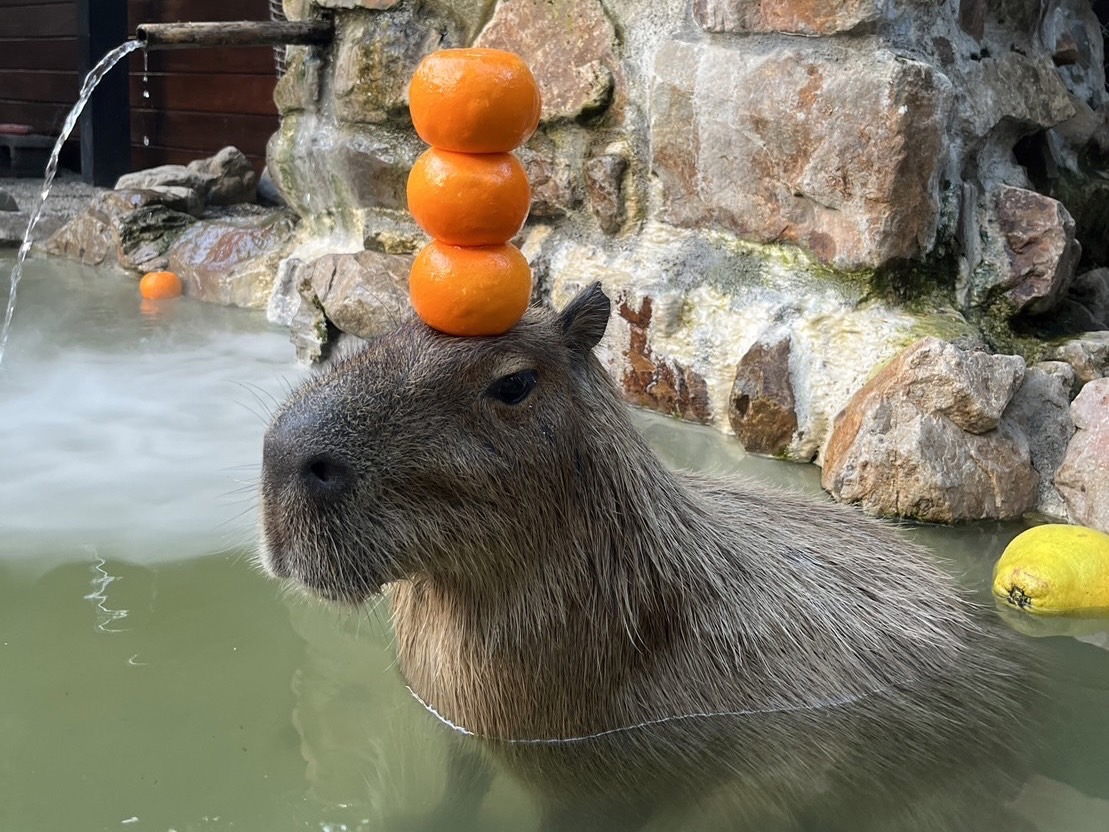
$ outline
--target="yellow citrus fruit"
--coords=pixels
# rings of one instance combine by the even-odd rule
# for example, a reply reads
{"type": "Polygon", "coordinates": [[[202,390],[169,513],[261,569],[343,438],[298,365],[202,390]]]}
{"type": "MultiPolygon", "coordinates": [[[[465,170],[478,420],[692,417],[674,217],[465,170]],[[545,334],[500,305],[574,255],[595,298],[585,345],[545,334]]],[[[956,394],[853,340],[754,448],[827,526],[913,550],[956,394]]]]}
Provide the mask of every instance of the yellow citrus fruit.
{"type": "Polygon", "coordinates": [[[1025,612],[1047,615],[1101,616],[1109,614],[1109,536],[1093,529],[1072,525],[1052,524],[1030,528],[1014,538],[995,565],[992,590],[995,597],[1025,612]]]}

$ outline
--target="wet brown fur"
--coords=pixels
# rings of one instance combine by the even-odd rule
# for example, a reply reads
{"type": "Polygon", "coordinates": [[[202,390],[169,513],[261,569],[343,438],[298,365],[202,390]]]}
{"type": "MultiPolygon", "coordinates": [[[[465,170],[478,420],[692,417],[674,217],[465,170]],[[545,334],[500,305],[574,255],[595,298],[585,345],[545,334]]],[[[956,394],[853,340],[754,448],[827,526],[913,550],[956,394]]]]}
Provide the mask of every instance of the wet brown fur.
{"type": "MultiPolygon", "coordinates": [[[[452,339],[411,320],[304,386],[281,408],[269,430],[262,502],[263,558],[270,571],[332,599],[358,604],[385,588],[391,593],[400,669],[413,689],[448,719],[491,738],[569,738],[684,714],[768,710],[758,717],[693,721],[665,727],[667,746],[688,757],[711,747],[720,765],[752,787],[777,777],[789,795],[802,784],[852,783],[865,791],[889,790],[929,777],[958,781],[966,771],[1001,765],[1015,750],[1010,728],[1021,706],[1019,672],[995,628],[961,593],[953,579],[891,527],[849,509],[751,483],[670,471],[633,428],[619,393],[591,351],[605,330],[610,302],[594,285],[561,314],[536,307],[505,337],[452,339]],[[319,504],[273,473],[270,456],[275,435],[342,458],[356,474],[350,492],[319,504]],[[521,405],[503,405],[485,393],[494,380],[526,368],[538,372],[536,391],[521,405]],[[720,736],[736,759],[721,757],[720,736]]],[[[547,786],[560,781],[547,764],[541,779],[547,786]]]]}

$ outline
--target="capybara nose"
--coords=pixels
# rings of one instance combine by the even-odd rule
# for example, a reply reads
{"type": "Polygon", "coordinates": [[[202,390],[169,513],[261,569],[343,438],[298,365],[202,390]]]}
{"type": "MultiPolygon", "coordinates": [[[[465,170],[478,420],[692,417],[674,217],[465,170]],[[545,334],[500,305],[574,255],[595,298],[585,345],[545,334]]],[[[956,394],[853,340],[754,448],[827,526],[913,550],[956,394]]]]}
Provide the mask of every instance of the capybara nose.
{"type": "Polygon", "coordinates": [[[303,420],[285,418],[272,425],[266,434],[263,447],[263,480],[271,487],[282,490],[292,489],[316,500],[330,500],[340,496],[351,488],[355,479],[352,467],[332,450],[321,448],[309,425],[304,424],[303,420]]]}

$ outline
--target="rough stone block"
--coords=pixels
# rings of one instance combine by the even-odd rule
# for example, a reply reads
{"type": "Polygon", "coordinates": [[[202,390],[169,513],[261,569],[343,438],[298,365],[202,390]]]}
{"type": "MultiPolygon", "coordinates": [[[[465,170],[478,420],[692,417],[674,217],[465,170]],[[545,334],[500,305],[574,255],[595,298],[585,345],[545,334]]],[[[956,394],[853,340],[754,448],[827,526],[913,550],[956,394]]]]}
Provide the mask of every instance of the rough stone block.
{"type": "Polygon", "coordinates": [[[1009,268],[1002,280],[1012,311],[1018,313],[1042,314],[1053,308],[1066,293],[1072,281],[1081,253],[1081,247],[1075,239],[1075,223],[1066,208],[1057,200],[1025,189],[1001,186],[996,198],[997,224],[1002,235],[1009,268]]]}
{"type": "Polygon", "coordinates": [[[828,35],[872,28],[880,18],[885,4],[876,0],[693,0],[693,14],[695,19],[706,31],[752,33],[777,32],[811,35],[828,35]]]}
{"type": "Polygon", "coordinates": [[[1067,448],[1066,455],[1055,477],[1056,486],[1066,502],[1072,522],[1091,527],[1109,533],[1109,460],[1109,377],[1088,382],[1071,405],[1071,416],[1077,430],[1067,448]]]}
{"type": "Polygon", "coordinates": [[[609,105],[618,82],[618,64],[614,56],[616,34],[612,23],[599,0],[506,0],[497,5],[492,17],[475,42],[475,46],[505,49],[524,56],[536,78],[542,97],[542,120],[576,119],[580,115],[600,113],[609,105]]]}
{"type": "Polygon", "coordinates": [[[739,363],[730,401],[729,421],[738,438],[748,452],[764,455],[779,455],[785,452],[794,438],[798,423],[789,364],[791,348],[789,336],[772,342],[759,341],[745,354],[739,363]]]}
{"type": "Polygon", "coordinates": [[[883,50],[826,58],[812,51],[781,47],[767,53],[720,44],[667,41],[656,57],[652,98],[652,164],[661,184],[665,218],[681,226],[717,226],[755,241],[796,243],[810,250],[822,261],[846,269],[873,267],[927,252],[933,243],[939,212],[938,173],[947,150],[945,127],[951,97],[949,81],[924,64],[899,58],[883,50]]]}
{"type": "Polygon", "coordinates": [[[1032,463],[1028,441],[1021,428],[1010,420],[996,418],[1010,399],[1001,392],[1012,394],[1023,375],[1023,361],[1017,357],[965,352],[935,338],[925,338],[896,358],[857,393],[839,415],[823,458],[822,485],[840,501],[859,504],[868,513],[946,523],[985,519],[1014,519],[1038,504],[1040,479],[1032,463]],[[936,371],[946,365],[948,372],[936,371]]]}

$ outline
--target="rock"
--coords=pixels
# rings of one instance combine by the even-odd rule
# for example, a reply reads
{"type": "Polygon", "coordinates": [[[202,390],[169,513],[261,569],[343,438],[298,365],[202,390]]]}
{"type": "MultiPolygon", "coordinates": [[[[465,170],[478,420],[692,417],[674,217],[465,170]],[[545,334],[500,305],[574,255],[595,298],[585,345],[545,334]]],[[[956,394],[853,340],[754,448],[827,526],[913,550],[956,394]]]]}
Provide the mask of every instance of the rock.
{"type": "Polygon", "coordinates": [[[964,352],[936,338],[924,338],[897,357],[859,391],[838,416],[823,459],[822,485],[842,502],[860,504],[867,513],[946,523],[985,519],[1013,519],[1036,506],[1040,480],[1032,464],[1028,441],[1018,426],[1000,416],[1023,378],[1024,362],[1017,356],[992,356],[979,352],[964,352]]]}
{"type": "Polygon", "coordinates": [[[514,0],[497,4],[489,22],[477,38],[475,46],[505,49],[525,56],[540,88],[543,102],[542,117],[544,121],[570,120],[603,112],[609,106],[617,86],[618,62],[614,53],[616,34],[612,23],[599,0],[514,0]]]}
{"type": "Polygon", "coordinates": [[[266,167],[259,178],[257,188],[257,199],[260,204],[278,207],[285,207],[288,203],[277,187],[269,173],[268,167],[266,167]]]}
{"type": "Polygon", "coordinates": [[[1008,275],[1003,277],[1001,286],[1005,289],[1013,313],[1043,314],[1053,308],[1070,286],[1082,250],[1074,236],[1074,220],[1059,201],[1025,189],[1001,186],[996,199],[997,223],[1004,240],[1009,266],[1008,275]]]}
{"type": "Polygon", "coordinates": [[[203,192],[207,203],[211,205],[229,205],[254,201],[256,193],[257,177],[252,164],[244,154],[233,146],[227,146],[211,157],[191,162],[188,166],[189,170],[203,177],[208,184],[203,192]]]}
{"type": "Polygon", "coordinates": [[[310,11],[310,5],[313,0],[283,0],[282,7],[286,19],[292,21],[300,21],[308,18],[310,11]]]}
{"type": "Polygon", "coordinates": [[[987,0],[961,0],[959,5],[958,20],[961,29],[977,41],[981,41],[985,32],[985,23],[987,7],[987,0]]]}
{"type": "MultiPolygon", "coordinates": [[[[46,253],[66,257],[90,265],[115,265],[119,264],[121,230],[129,217],[136,212],[149,206],[159,205],[164,197],[154,190],[113,190],[100,192],[93,198],[85,209],[50,237],[44,246],[46,253]]],[[[139,223],[151,227],[144,219],[139,223]]]]}
{"type": "Polygon", "coordinates": [[[287,257],[280,262],[277,268],[274,284],[266,308],[266,317],[269,322],[285,326],[291,326],[302,302],[299,287],[305,262],[294,257],[287,257]]]}
{"type": "Polygon", "coordinates": [[[539,283],[557,309],[593,280],[600,280],[616,309],[599,352],[603,364],[631,401],[672,414],[684,413],[730,433],[729,412],[738,363],[770,326],[791,336],[790,366],[798,423],[796,437],[781,457],[810,463],[828,441],[834,417],[877,368],[926,334],[953,340],[975,332],[965,320],[950,310],[913,313],[877,301],[861,302],[865,283],[829,280],[825,269],[793,248],[726,245],[703,234],[648,220],[614,246],[594,239],[575,239],[548,228],[540,245],[523,247],[539,283]]]}
{"type": "Polygon", "coordinates": [[[354,254],[330,254],[311,262],[304,268],[303,279],[311,284],[314,293],[328,319],[342,331],[364,339],[381,334],[409,315],[408,276],[413,257],[404,255],[389,255],[374,251],[365,251],[354,254]]]}
{"type": "Polygon", "coordinates": [[[1049,360],[1036,363],[1032,367],[1056,378],[1061,384],[1069,400],[1077,394],[1079,387],[1074,369],[1070,364],[1060,361],[1049,360]]]}
{"type": "Polygon", "coordinates": [[[294,221],[287,211],[255,209],[250,211],[228,212],[218,217],[197,222],[187,229],[168,251],[168,268],[177,273],[184,284],[186,294],[202,301],[252,308],[265,308],[271,295],[278,263],[291,238],[294,221]]]}
{"type": "Polygon", "coordinates": [[[1019,356],[1003,355],[992,356],[983,352],[963,351],[936,339],[926,339],[919,347],[905,355],[901,371],[905,373],[903,395],[923,413],[943,415],[962,430],[979,435],[998,428],[1002,414],[1021,385],[1025,371],[1024,361],[1019,356]]]}
{"type": "Polygon", "coordinates": [[[334,158],[322,160],[322,164],[332,166],[334,171],[343,171],[345,175],[342,185],[347,191],[350,204],[361,208],[378,207],[393,209],[407,209],[406,193],[408,172],[424,147],[415,136],[406,131],[404,135],[397,135],[394,131],[382,128],[357,132],[349,128],[350,140],[342,142],[336,149],[334,158]]]}
{"type": "Polygon", "coordinates": [[[625,398],[632,404],[701,424],[709,424],[713,418],[705,379],[683,363],[656,355],[649,341],[648,332],[654,312],[652,299],[648,296],[636,310],[623,301],[618,308],[618,314],[629,324],[630,336],[627,352],[627,364],[622,380],[625,398]]]}
{"type": "Polygon", "coordinates": [[[529,217],[541,219],[554,219],[568,215],[581,204],[582,198],[575,174],[575,163],[580,164],[580,160],[574,153],[564,153],[544,134],[538,132],[529,143],[517,150],[516,154],[525,168],[532,191],[532,200],[529,217]]]}
{"type": "Polygon", "coordinates": [[[152,203],[129,213],[115,224],[115,236],[117,240],[116,260],[124,268],[142,272],[157,270],[165,267],[165,256],[172,244],[197,220],[191,214],[171,209],[164,204],[152,203]]]}
{"type": "Polygon", "coordinates": [[[319,363],[327,359],[333,342],[337,333],[333,325],[328,321],[320,303],[314,292],[311,282],[307,280],[299,280],[298,291],[301,299],[290,326],[290,340],[294,347],[298,360],[309,365],[319,363]]]}
{"type": "Polygon", "coordinates": [[[585,165],[585,191],[589,208],[602,230],[607,234],[614,234],[619,231],[626,217],[623,195],[623,178],[628,166],[627,160],[623,155],[608,153],[590,158],[585,165]]]}
{"type": "Polygon", "coordinates": [[[1100,329],[1109,329],[1109,269],[1104,267],[1089,271],[1077,276],[1070,285],[1069,293],[1071,298],[1083,306],[1098,324],[1100,329]]]}
{"type": "Polygon", "coordinates": [[[967,136],[984,137],[999,129],[1011,137],[1011,143],[1036,129],[1045,130],[1067,120],[1075,114],[1067,89],[1048,55],[1029,56],[1007,49],[965,64],[962,88],[968,92],[961,102],[959,127],[967,136]]]}
{"type": "Polygon", "coordinates": [[[745,450],[751,453],[773,456],[783,454],[793,439],[798,426],[792,382],[789,366],[790,354],[790,338],[784,337],[772,342],[759,341],[745,354],[738,365],[729,408],[729,422],[745,450]]]}
{"type": "MultiPolygon", "coordinates": [[[[0,248],[17,247],[21,244],[29,219],[29,214],[22,212],[6,212],[0,212],[0,248]]],[[[36,238],[41,233],[37,231],[36,238]]]]}
{"type": "Polygon", "coordinates": [[[286,116],[268,145],[268,168],[275,185],[298,214],[318,223],[320,235],[330,235],[337,228],[348,234],[350,242],[362,242],[363,216],[366,209],[382,207],[400,210],[406,209],[406,183],[409,170],[424,147],[411,129],[372,125],[332,124],[313,112],[286,116]]]}
{"type": "Polygon", "coordinates": [[[342,33],[336,42],[332,91],[336,118],[342,122],[382,124],[394,119],[403,123],[407,118],[407,86],[418,63],[426,54],[453,43],[455,37],[445,31],[442,21],[426,15],[417,21],[410,5],[382,13],[349,14],[344,16],[342,33]]]}
{"type": "Polygon", "coordinates": [[[167,187],[181,187],[191,189],[205,196],[212,183],[213,177],[182,165],[164,165],[122,175],[116,182],[115,190],[133,191],[138,190],[151,190],[167,187]]]}
{"type": "Polygon", "coordinates": [[[190,189],[200,195],[208,204],[221,205],[254,201],[257,178],[250,162],[238,149],[228,146],[212,157],[191,162],[188,166],[176,165],[165,165],[123,175],[116,181],[115,190],[150,190],[166,192],[165,188],[181,188],[190,189]]]}
{"type": "Polygon", "coordinates": [[[1085,306],[1068,296],[1061,299],[1051,311],[1041,316],[1030,316],[1024,319],[1023,324],[1029,327],[1031,332],[1054,333],[1081,333],[1097,331],[1105,328],[1089,311],[1085,306]]]}
{"type": "Polygon", "coordinates": [[[1067,508],[1053,482],[1054,475],[1062,462],[1069,442],[1074,431],[1074,425],[1070,413],[1070,387],[1058,376],[1035,367],[1029,367],[1025,372],[1023,381],[1004,412],[1004,417],[1022,430],[1028,442],[1032,464],[1040,477],[1037,510],[1048,517],[1065,522],[1067,518],[1067,508]]]}
{"type": "Polygon", "coordinates": [[[812,35],[825,35],[872,29],[881,17],[884,5],[872,0],[791,0],[771,2],[764,0],[693,0],[693,17],[706,31],[750,33],[779,32],[812,35]]]}
{"type": "Polygon", "coordinates": [[[414,221],[407,211],[383,209],[365,211],[366,221],[363,243],[364,248],[386,254],[413,254],[427,243],[427,236],[414,221]]]}
{"type": "Polygon", "coordinates": [[[1109,378],[1100,378],[1087,383],[1071,405],[1071,416],[1077,430],[1067,448],[1065,457],[1055,476],[1055,484],[1067,505],[1071,522],[1109,533],[1109,425],[1109,378]]]}
{"type": "Polygon", "coordinates": [[[283,116],[296,112],[315,109],[321,100],[321,74],[324,68],[323,58],[319,50],[308,47],[287,46],[285,72],[277,81],[274,91],[274,102],[279,113],[283,116]]]}
{"type": "Polygon", "coordinates": [[[149,192],[156,195],[151,201],[152,204],[159,204],[171,210],[188,214],[194,217],[199,217],[204,209],[204,201],[201,195],[194,189],[181,186],[157,186],[149,189],[149,192]]]}
{"type": "Polygon", "coordinates": [[[393,8],[399,4],[400,0],[312,0],[313,5],[321,8],[336,9],[353,9],[362,8],[370,10],[387,10],[393,8]]]}
{"type": "Polygon", "coordinates": [[[14,212],[19,211],[19,207],[14,197],[6,191],[0,189],[0,212],[14,212]]]}
{"type": "Polygon", "coordinates": [[[1056,39],[1052,55],[1052,59],[1056,66],[1063,66],[1077,64],[1081,57],[1079,46],[1073,35],[1068,32],[1062,32],[1056,39]]]}
{"type": "Polygon", "coordinates": [[[824,58],[817,52],[781,47],[766,53],[727,43],[692,43],[670,40],[656,54],[651,102],[652,165],[661,185],[665,219],[684,227],[720,227],[757,242],[786,242],[804,246],[823,262],[845,269],[877,267],[894,259],[916,257],[931,249],[939,218],[938,173],[947,153],[946,120],[951,98],[950,82],[927,65],[895,56],[886,50],[824,58]]]}
{"type": "Polygon", "coordinates": [[[281,261],[277,268],[276,277],[266,309],[267,319],[273,323],[290,327],[290,341],[293,345],[298,361],[305,364],[318,364],[328,358],[339,333],[327,319],[307,273],[307,264],[299,258],[289,257],[281,261]]]}
{"type": "Polygon", "coordinates": [[[1061,343],[1049,351],[1049,358],[1069,364],[1074,370],[1077,382],[1080,387],[1093,380],[1109,375],[1109,331],[1087,332],[1080,336],[1061,343]]]}

